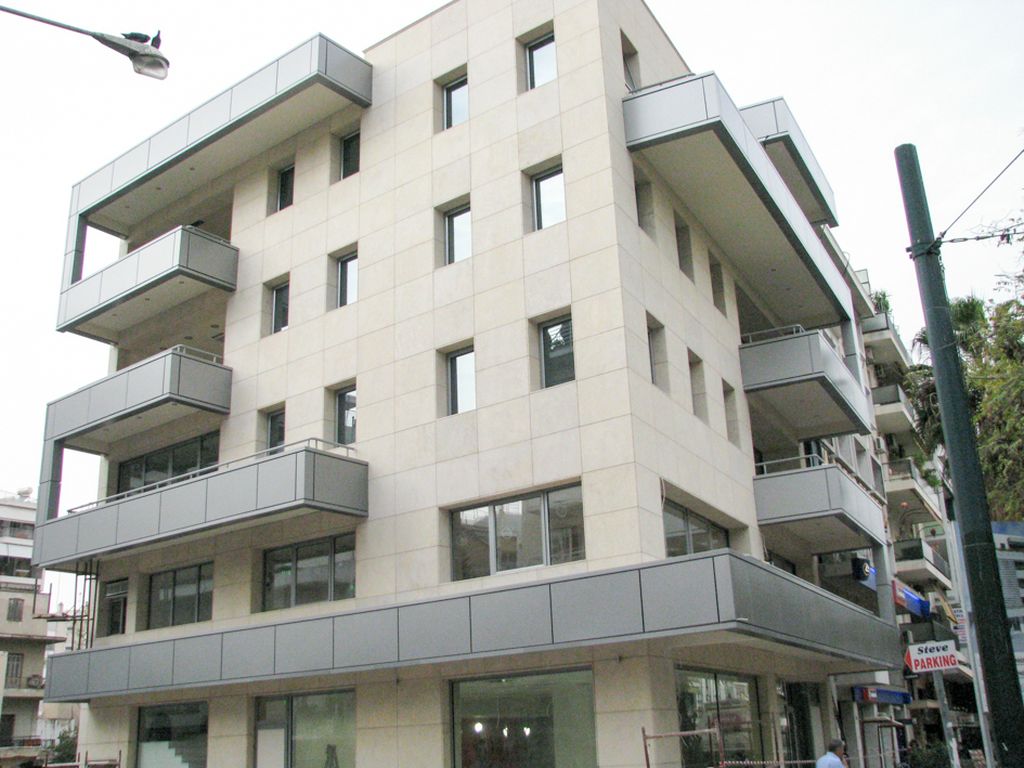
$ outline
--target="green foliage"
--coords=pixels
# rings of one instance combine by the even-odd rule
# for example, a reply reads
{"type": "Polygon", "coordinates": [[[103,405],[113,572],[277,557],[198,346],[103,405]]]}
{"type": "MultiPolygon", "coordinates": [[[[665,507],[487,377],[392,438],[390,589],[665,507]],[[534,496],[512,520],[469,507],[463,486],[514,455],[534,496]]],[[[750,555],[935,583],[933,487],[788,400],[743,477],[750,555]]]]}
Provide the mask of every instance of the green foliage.
{"type": "Polygon", "coordinates": [[[950,768],[948,749],[944,742],[934,742],[927,745],[913,748],[909,753],[909,763],[912,768],[950,768]]]}
{"type": "Polygon", "coordinates": [[[872,292],[871,298],[878,313],[891,313],[891,307],[890,298],[887,292],[882,290],[872,292]]]}
{"type": "Polygon", "coordinates": [[[77,757],[77,729],[65,729],[59,735],[53,753],[52,762],[74,762],[77,757]]]}

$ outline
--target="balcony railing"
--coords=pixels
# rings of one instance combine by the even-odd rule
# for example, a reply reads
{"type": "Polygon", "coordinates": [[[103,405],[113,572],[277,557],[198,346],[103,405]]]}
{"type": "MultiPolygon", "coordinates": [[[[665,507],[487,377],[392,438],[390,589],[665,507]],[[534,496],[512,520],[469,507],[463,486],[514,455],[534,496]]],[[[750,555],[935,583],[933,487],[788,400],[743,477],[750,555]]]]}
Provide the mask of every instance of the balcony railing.
{"type": "Polygon", "coordinates": [[[907,366],[911,361],[909,354],[900,337],[890,313],[881,312],[862,321],[861,328],[864,335],[865,344],[873,348],[875,363],[897,363],[907,366]]]}
{"type": "Polygon", "coordinates": [[[950,628],[937,620],[933,619],[928,621],[914,622],[901,625],[901,629],[908,631],[914,643],[931,642],[940,642],[950,640],[957,640],[956,633],[950,628]]]}
{"type": "Polygon", "coordinates": [[[927,543],[920,539],[910,539],[893,542],[896,563],[917,560],[923,560],[930,563],[948,579],[951,575],[949,565],[944,557],[927,543]]]}

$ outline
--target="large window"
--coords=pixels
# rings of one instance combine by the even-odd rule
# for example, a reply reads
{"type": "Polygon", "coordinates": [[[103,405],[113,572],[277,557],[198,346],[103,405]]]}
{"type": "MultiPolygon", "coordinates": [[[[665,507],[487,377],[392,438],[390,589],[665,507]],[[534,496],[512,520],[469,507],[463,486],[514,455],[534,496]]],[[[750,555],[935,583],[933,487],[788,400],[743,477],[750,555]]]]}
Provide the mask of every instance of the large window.
{"type": "Polygon", "coordinates": [[[571,768],[597,765],[592,672],[588,670],[572,671],[452,682],[454,767],[459,768],[571,768]]]}
{"type": "Polygon", "coordinates": [[[8,598],[7,622],[20,622],[23,620],[24,604],[24,599],[20,598],[8,598]]]}
{"type": "Polygon", "coordinates": [[[174,765],[183,765],[181,755],[187,755],[187,765],[197,768],[206,765],[207,753],[208,711],[206,702],[191,702],[191,703],[146,707],[139,709],[139,718],[137,768],[163,768],[174,765]]]}
{"type": "Polygon", "coordinates": [[[263,575],[263,610],[271,610],[284,608],[310,603],[355,597],[355,534],[349,533],[340,536],[278,548],[265,552],[263,575]]]}
{"type": "Polygon", "coordinates": [[[713,523],[684,506],[665,500],[663,510],[666,546],[666,556],[672,557],[728,547],[728,530],[713,523]]]}
{"type": "Polygon", "coordinates": [[[559,489],[501,501],[489,505],[453,512],[452,520],[453,579],[458,580],[478,577],[512,569],[580,560],[585,557],[584,531],[581,486],[575,485],[559,489]]]}
{"type": "Polygon", "coordinates": [[[119,466],[117,491],[121,493],[190,473],[216,465],[219,457],[219,432],[215,431],[122,462],[119,466]]]}
{"type": "Polygon", "coordinates": [[[465,122],[468,118],[468,79],[464,77],[444,86],[444,128],[450,128],[465,122]]]}
{"type": "Polygon", "coordinates": [[[533,89],[554,80],[557,76],[557,70],[555,54],[555,41],[554,34],[548,34],[526,46],[528,77],[528,88],[533,89]]]}
{"type": "Polygon", "coordinates": [[[213,585],[213,563],[203,564],[155,574],[150,577],[148,624],[149,629],[206,621],[212,619],[213,585]]]}
{"type": "Polygon", "coordinates": [[[24,653],[8,652],[7,659],[5,687],[10,688],[21,688],[24,663],[24,653]]]}
{"type": "Polygon", "coordinates": [[[562,222],[566,217],[565,195],[562,168],[561,166],[533,177],[532,182],[534,210],[534,225],[537,230],[562,222]]]}
{"type": "Polygon", "coordinates": [[[337,421],[335,441],[341,445],[348,445],[356,442],[357,406],[357,389],[352,386],[336,391],[336,417],[337,421]]]}
{"type": "Polygon", "coordinates": [[[541,387],[548,387],[574,380],[575,376],[573,338],[571,317],[566,316],[543,324],[539,326],[541,358],[541,387]]]}
{"type": "Polygon", "coordinates": [[[465,259],[471,255],[472,251],[471,216],[469,205],[447,212],[444,217],[445,221],[445,264],[452,264],[465,259]]]}
{"type": "Polygon", "coordinates": [[[703,729],[717,725],[721,728],[724,754],[720,756],[712,734],[682,738],[683,765],[710,765],[722,761],[762,760],[761,728],[756,679],[749,676],[676,668],[676,688],[680,730],[685,731],[703,729]]]}
{"type": "Polygon", "coordinates": [[[353,768],[355,764],[355,695],[350,691],[256,699],[256,768],[319,768],[324,765],[333,768],[353,768]]]}
{"type": "Polygon", "coordinates": [[[474,410],[476,405],[475,364],[475,356],[473,348],[467,348],[448,354],[446,362],[448,385],[448,413],[451,415],[474,410]]]}

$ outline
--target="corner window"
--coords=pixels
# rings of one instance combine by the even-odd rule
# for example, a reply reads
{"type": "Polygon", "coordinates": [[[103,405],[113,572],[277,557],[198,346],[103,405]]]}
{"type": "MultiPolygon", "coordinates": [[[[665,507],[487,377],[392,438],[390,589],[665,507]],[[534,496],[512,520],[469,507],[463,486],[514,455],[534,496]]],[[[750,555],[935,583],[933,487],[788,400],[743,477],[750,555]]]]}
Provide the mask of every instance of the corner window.
{"type": "Polygon", "coordinates": [[[688,508],[666,499],[663,506],[663,515],[667,557],[672,557],[729,547],[728,530],[713,523],[688,508]]]}
{"type": "Polygon", "coordinates": [[[353,386],[336,391],[336,416],[337,422],[335,440],[339,445],[348,445],[356,442],[357,402],[357,389],[353,386]]]}
{"type": "Polygon", "coordinates": [[[531,43],[526,46],[528,76],[527,80],[529,89],[537,88],[557,78],[557,70],[555,54],[555,39],[553,34],[549,34],[531,43]]]}
{"type": "Polygon", "coordinates": [[[444,128],[447,129],[458,125],[468,120],[468,80],[465,76],[443,87],[444,89],[444,128]]]}
{"type": "Polygon", "coordinates": [[[544,388],[571,381],[575,378],[572,324],[571,317],[566,316],[539,326],[541,361],[541,384],[544,388]]]}
{"type": "Polygon", "coordinates": [[[266,414],[266,422],[267,444],[268,453],[274,453],[279,452],[281,446],[283,446],[285,441],[285,409],[280,409],[266,414]]]}
{"type": "Polygon", "coordinates": [[[213,586],[213,563],[205,563],[200,565],[155,574],[150,577],[148,628],[152,629],[206,621],[212,619],[213,586]]]}
{"type": "Polygon", "coordinates": [[[452,415],[468,411],[474,410],[476,406],[475,367],[475,358],[474,349],[470,347],[451,353],[447,357],[446,363],[448,382],[448,414],[452,415]]]}
{"type": "Polygon", "coordinates": [[[188,765],[206,766],[207,756],[208,709],[206,702],[192,702],[188,703],[139,708],[137,768],[161,768],[165,766],[182,764],[181,755],[188,755],[188,765]]]}
{"type": "Polygon", "coordinates": [[[294,191],[295,169],[293,164],[279,171],[277,178],[276,210],[280,211],[292,205],[294,198],[294,191]]]}
{"type": "Polygon", "coordinates": [[[354,692],[343,691],[256,699],[256,768],[273,768],[326,765],[331,768],[355,765],[356,716],[354,692]]]}
{"type": "Polygon", "coordinates": [[[358,172],[360,168],[360,133],[356,132],[344,137],[341,141],[341,178],[346,178],[358,172]]]}
{"type": "Polygon", "coordinates": [[[292,545],[267,551],[264,555],[263,582],[263,610],[280,609],[310,603],[351,598],[355,596],[355,534],[349,533],[337,537],[292,545]]]}
{"type": "Polygon", "coordinates": [[[560,166],[554,169],[533,177],[532,182],[534,210],[534,225],[537,230],[565,221],[566,216],[565,194],[562,169],[560,166]]]}
{"type": "Polygon", "coordinates": [[[126,579],[104,583],[103,588],[103,608],[105,612],[106,620],[104,624],[105,630],[105,636],[120,635],[126,633],[127,621],[127,605],[128,583],[126,579]]]}
{"type": "Polygon", "coordinates": [[[458,580],[480,577],[507,570],[532,566],[555,564],[585,559],[585,550],[581,485],[568,487],[498,502],[480,507],[453,512],[452,520],[453,579],[458,580]]]}
{"type": "Polygon", "coordinates": [[[468,258],[472,252],[471,216],[469,205],[448,212],[444,215],[445,231],[445,264],[452,264],[468,258]]]}
{"type": "Polygon", "coordinates": [[[358,297],[358,254],[353,252],[337,258],[337,288],[336,307],[342,307],[355,302],[358,297]]]}
{"type": "Polygon", "coordinates": [[[288,327],[289,319],[289,283],[286,282],[271,289],[271,333],[277,333],[284,330],[288,327]]]}

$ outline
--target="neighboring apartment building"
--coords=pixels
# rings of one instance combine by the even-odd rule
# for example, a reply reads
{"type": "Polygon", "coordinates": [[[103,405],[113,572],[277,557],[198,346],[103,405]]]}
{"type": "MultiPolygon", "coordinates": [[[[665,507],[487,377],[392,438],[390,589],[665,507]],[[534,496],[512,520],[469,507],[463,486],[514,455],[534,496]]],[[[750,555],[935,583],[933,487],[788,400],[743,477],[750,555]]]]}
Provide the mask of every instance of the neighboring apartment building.
{"type": "Polygon", "coordinates": [[[13,494],[0,493],[0,632],[0,661],[6,668],[0,704],[0,766],[16,766],[41,756],[43,744],[42,728],[37,716],[44,691],[44,661],[47,645],[59,639],[48,635],[46,618],[37,618],[36,611],[45,612],[48,596],[40,592],[37,570],[32,567],[32,541],[36,515],[36,504],[30,500],[30,489],[13,494]]]}
{"type": "Polygon", "coordinates": [[[992,523],[993,533],[1004,601],[1010,626],[1011,638],[1022,690],[1024,693],[1024,521],[1004,521],[992,523]]]}
{"type": "MultiPolygon", "coordinates": [[[[80,748],[136,766],[642,765],[641,730],[718,729],[728,759],[814,758],[841,728],[858,763],[892,766],[903,694],[881,466],[860,325],[876,308],[836,242],[833,194],[783,100],[738,109],[714,74],[693,75],[641,0],[455,1],[356,56],[319,35],[197,108],[74,187],[58,327],[115,345],[111,374],[48,406],[35,562],[88,580],[92,620],[81,649],[51,658],[46,698],[83,703],[80,748]],[[62,457],[69,448],[103,455],[105,499],[58,515],[62,457]],[[123,258],[90,275],[86,237],[89,226],[122,235],[123,258]]],[[[657,764],[706,764],[718,755],[712,734],[652,743],[657,764]]]]}

